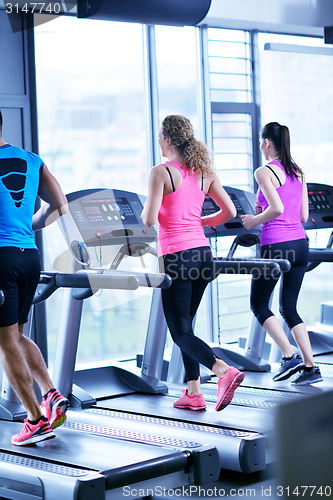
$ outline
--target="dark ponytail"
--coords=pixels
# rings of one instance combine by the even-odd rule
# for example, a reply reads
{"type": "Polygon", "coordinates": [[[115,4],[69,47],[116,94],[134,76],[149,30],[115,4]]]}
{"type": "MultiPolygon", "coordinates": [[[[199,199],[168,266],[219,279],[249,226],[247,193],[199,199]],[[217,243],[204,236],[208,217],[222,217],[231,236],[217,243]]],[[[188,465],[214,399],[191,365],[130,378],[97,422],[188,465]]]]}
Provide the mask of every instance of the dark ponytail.
{"type": "Polygon", "coordinates": [[[271,122],[266,124],[261,131],[261,137],[263,140],[267,139],[271,140],[282,164],[287,174],[291,178],[298,178],[299,175],[303,175],[302,170],[296,165],[291,156],[290,147],[290,135],[288,127],[280,124],[276,122],[271,122]]]}

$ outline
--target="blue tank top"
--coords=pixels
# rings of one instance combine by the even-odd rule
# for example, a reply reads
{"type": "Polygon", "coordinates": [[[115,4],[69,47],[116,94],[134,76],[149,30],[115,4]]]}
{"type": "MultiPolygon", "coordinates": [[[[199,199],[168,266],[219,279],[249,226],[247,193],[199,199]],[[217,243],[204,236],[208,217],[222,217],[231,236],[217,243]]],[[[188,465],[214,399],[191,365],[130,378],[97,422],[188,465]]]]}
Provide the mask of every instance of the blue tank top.
{"type": "Polygon", "coordinates": [[[36,248],[34,233],[32,229],[32,222],[39,185],[41,170],[42,172],[43,162],[41,158],[35,154],[9,144],[0,147],[0,247],[36,248]]]}

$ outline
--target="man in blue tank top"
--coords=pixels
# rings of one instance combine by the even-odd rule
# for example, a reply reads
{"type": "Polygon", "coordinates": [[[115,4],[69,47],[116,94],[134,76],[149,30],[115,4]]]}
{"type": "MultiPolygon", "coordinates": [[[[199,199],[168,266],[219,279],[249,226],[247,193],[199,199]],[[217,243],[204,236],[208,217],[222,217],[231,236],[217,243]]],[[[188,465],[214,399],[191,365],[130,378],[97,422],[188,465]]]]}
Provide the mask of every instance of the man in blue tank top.
{"type": "Polygon", "coordinates": [[[37,345],[23,334],[40,275],[40,259],[34,236],[34,232],[50,224],[67,211],[67,201],[58,182],[49,171],[39,156],[7,143],[2,138],[3,117],[0,110],[0,289],[4,294],[4,302],[0,307],[0,355],[3,368],[10,383],[27,412],[22,431],[12,437],[12,444],[21,446],[56,437],[53,430],[65,421],[69,401],[54,388],[42,355],[37,345]],[[38,384],[43,396],[40,406],[33,386],[33,377],[38,384]],[[34,213],[37,196],[45,202],[38,211],[34,213]]]}

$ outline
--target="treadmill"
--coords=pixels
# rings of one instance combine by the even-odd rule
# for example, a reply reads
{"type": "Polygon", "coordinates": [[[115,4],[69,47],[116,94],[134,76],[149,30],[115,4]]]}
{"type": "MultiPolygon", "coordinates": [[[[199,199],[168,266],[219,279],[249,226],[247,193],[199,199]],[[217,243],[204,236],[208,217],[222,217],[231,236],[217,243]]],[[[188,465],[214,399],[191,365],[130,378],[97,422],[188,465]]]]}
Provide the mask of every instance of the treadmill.
{"type": "MultiPolygon", "coordinates": [[[[162,438],[178,433],[196,441],[214,443],[219,453],[220,468],[246,473],[262,470],[276,459],[274,445],[274,416],[277,405],[305,396],[314,388],[291,389],[286,383],[272,382],[271,367],[264,358],[265,343],[260,332],[254,331],[249,340],[250,353],[244,352],[246,360],[254,363],[254,371],[248,368],[244,382],[236,391],[233,401],[223,412],[214,412],[216,388],[213,377],[202,375],[206,382],[202,387],[208,409],[203,412],[185,411],[173,408],[172,401],[181,395],[181,389],[185,387],[183,372],[177,354],[167,361],[163,357],[167,329],[161,305],[160,291],[157,287],[153,292],[145,349],[143,355],[138,355],[136,363],[121,364],[115,378],[115,366],[76,371],[73,376],[74,382],[71,397],[82,394],[77,400],[77,405],[85,410],[79,414],[80,422],[98,421],[102,423],[111,418],[114,426],[129,429],[152,430],[162,438]],[[139,379],[154,382],[142,389],[139,379]],[[99,383],[101,377],[107,382],[101,387],[99,383]],[[112,371],[112,381],[108,378],[112,371]]],[[[215,276],[221,272],[240,273],[266,272],[273,274],[288,271],[288,261],[274,261],[267,262],[263,259],[235,259],[233,255],[238,245],[251,246],[259,242],[259,230],[249,233],[244,228],[239,215],[252,212],[256,195],[225,186],[237,209],[237,217],[216,229],[218,233],[209,228],[205,229],[208,237],[234,235],[235,239],[226,258],[215,259],[215,276]]],[[[213,200],[207,198],[203,210],[211,211],[215,209],[213,200]]],[[[324,389],[333,387],[329,380],[324,380],[324,389]]]]}
{"type": "MultiPolygon", "coordinates": [[[[190,441],[184,437],[161,438],[150,432],[131,431],[116,428],[110,419],[102,423],[92,421],[86,423],[77,418],[81,410],[69,410],[67,423],[56,431],[56,439],[39,443],[38,445],[18,447],[11,444],[11,436],[22,427],[21,421],[26,415],[18,401],[14,402],[10,396],[8,386],[1,400],[2,410],[0,424],[0,494],[1,498],[26,499],[62,499],[103,500],[107,498],[123,498],[125,489],[129,489],[132,498],[141,498],[146,491],[148,497],[155,488],[173,488],[191,484],[196,485],[206,484],[217,479],[220,472],[218,454],[214,445],[190,441]],[[71,419],[71,413],[76,417],[71,419]]],[[[102,288],[134,290],[141,286],[170,286],[170,278],[166,275],[155,273],[132,273],[109,271],[109,273],[95,273],[81,265],[81,270],[71,273],[42,272],[39,285],[35,298],[35,303],[45,300],[60,287],[66,288],[80,305],[83,301],[82,297],[87,297],[102,288]]],[[[81,264],[85,253],[85,246],[76,245],[81,264]]]]}
{"type": "MultiPolygon", "coordinates": [[[[324,184],[308,183],[309,211],[309,219],[304,225],[305,230],[333,229],[333,186],[324,184]]],[[[309,328],[309,335],[314,355],[318,356],[333,353],[333,303],[331,301],[321,304],[319,321],[309,328]]],[[[329,237],[325,248],[314,249],[310,249],[309,263],[307,269],[308,273],[324,262],[333,262],[333,230],[329,237]]],[[[291,343],[294,343],[294,339],[290,336],[291,343]]]]}
{"type": "MultiPolygon", "coordinates": [[[[159,283],[155,283],[149,320],[145,351],[142,362],[132,362],[130,368],[124,363],[115,362],[109,365],[75,371],[75,363],[82,311],[82,302],[88,294],[75,291],[66,295],[61,316],[53,377],[54,383],[63,394],[69,395],[72,409],[68,411],[69,421],[64,427],[74,422],[78,426],[94,425],[107,426],[109,422],[121,432],[151,432],[161,440],[182,438],[204,445],[208,443],[215,446],[219,453],[219,467],[242,472],[252,472],[266,468],[266,437],[252,425],[247,423],[238,428],[229,422],[221,425],[221,413],[208,422],[198,415],[192,424],[186,421],[187,413],[173,408],[169,398],[164,398],[172,389],[167,379],[163,380],[163,371],[166,365],[163,355],[167,331],[161,304],[159,283]]],[[[157,235],[154,228],[148,229],[143,224],[140,217],[145,199],[136,194],[122,191],[106,190],[85,190],[67,195],[70,210],[59,222],[74,261],[74,266],[89,275],[123,273],[117,268],[125,256],[141,256],[147,253],[157,254],[151,243],[155,243],[157,235]],[[94,269],[90,267],[90,250],[95,247],[100,249],[105,245],[116,245],[120,246],[109,269],[94,269]]],[[[260,259],[214,259],[214,277],[220,273],[237,272],[241,273],[266,272],[270,274],[278,274],[290,264],[286,261],[271,261],[260,259]]],[[[244,235],[244,229],[239,218],[232,222],[239,243],[248,246],[258,242],[258,236],[249,233],[244,235]]],[[[142,284],[150,282],[144,273],[138,274],[142,284]]],[[[249,210],[251,205],[249,200],[245,210],[249,210]]],[[[266,418],[261,423],[265,427],[266,418]]]]}

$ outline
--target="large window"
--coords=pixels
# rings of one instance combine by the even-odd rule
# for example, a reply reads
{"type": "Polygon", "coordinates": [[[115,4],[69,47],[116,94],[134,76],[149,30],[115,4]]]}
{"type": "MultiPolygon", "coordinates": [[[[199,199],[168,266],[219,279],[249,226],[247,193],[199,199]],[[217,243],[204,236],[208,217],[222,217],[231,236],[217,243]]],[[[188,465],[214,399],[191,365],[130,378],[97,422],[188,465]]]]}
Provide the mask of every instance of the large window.
{"type": "Polygon", "coordinates": [[[175,114],[183,115],[190,119],[195,130],[198,131],[198,113],[197,104],[198,100],[197,89],[196,41],[196,28],[190,27],[178,28],[180,27],[155,26],[156,40],[156,50],[159,104],[159,117],[161,122],[166,115],[175,114]]]}
{"type": "MultiPolygon", "coordinates": [[[[196,137],[200,138],[198,107],[198,86],[196,48],[196,32],[197,28],[191,27],[179,27],[155,26],[156,46],[157,73],[158,95],[158,110],[160,123],[168,114],[177,114],[185,116],[190,119],[193,126],[196,137]]],[[[202,338],[206,338],[206,313],[205,302],[204,299],[201,303],[196,317],[195,328],[196,335],[202,338]]],[[[168,334],[168,346],[172,345],[171,337],[168,334]]],[[[166,158],[161,158],[162,163],[166,161],[166,158]]]]}
{"type": "MultiPolygon", "coordinates": [[[[331,184],[333,138],[333,56],[295,51],[266,50],[274,43],[324,48],[323,41],[310,38],[265,34],[258,34],[260,75],[253,73],[257,61],[252,42],[254,35],[247,31],[216,28],[202,28],[206,34],[202,65],[209,82],[206,96],[198,96],[197,51],[196,35],[199,28],[155,26],[157,99],[158,110],[153,109],[160,122],[167,114],[182,114],[190,118],[200,138],[200,101],[210,99],[211,113],[211,128],[208,133],[213,149],[217,169],[222,185],[254,191],[253,171],[260,163],[258,156],[258,103],[254,101],[260,93],[261,123],[275,120],[290,126],[293,157],[305,171],[307,180],[331,184]],[[254,93],[254,81],[261,83],[254,93]]],[[[147,149],[143,41],[141,25],[61,17],[36,28],[36,59],[40,155],[60,182],[65,192],[96,187],[122,189],[146,194],[149,168],[146,153],[147,149]]],[[[148,318],[151,292],[141,289],[135,292],[100,292],[85,302],[78,357],[78,363],[129,358],[143,350],[148,318]]],[[[219,275],[217,286],[219,325],[218,341],[236,341],[239,336],[246,335],[251,315],[249,308],[249,291],[250,279],[245,276],[219,275]]],[[[301,292],[300,311],[308,325],[318,319],[320,302],[332,298],[332,265],[325,264],[308,274],[301,292]],[[318,294],[313,302],[313,289],[318,294]]],[[[56,224],[44,231],[45,269],[68,270],[69,253],[56,224]]],[[[47,303],[49,348],[51,366],[58,330],[62,293],[60,289],[47,303]]],[[[124,259],[121,269],[156,270],[156,261],[146,257],[142,259],[124,259]]],[[[118,248],[92,252],[92,267],[109,266],[118,248]]],[[[226,256],[233,241],[233,236],[219,238],[211,242],[217,256],[226,256]]],[[[311,231],[309,237],[312,246],[325,247],[329,231],[311,231]]],[[[204,337],[205,306],[203,301],[197,320],[196,334],[204,337]]],[[[252,256],[256,249],[238,247],[236,256],[252,256]]]]}
{"type": "Polygon", "coordinates": [[[222,184],[252,190],[253,186],[252,135],[253,101],[250,40],[249,32],[211,28],[208,31],[208,54],[212,116],[212,127],[214,158],[222,184]]]}
{"type": "MultiPolygon", "coordinates": [[[[276,121],[289,127],[291,136],[291,151],[294,161],[304,170],[307,182],[323,183],[332,185],[333,155],[333,57],[332,52],[322,39],[294,36],[259,33],[258,40],[260,59],[261,120],[263,125],[268,122],[276,121]]],[[[299,299],[299,312],[308,326],[319,320],[320,303],[332,299],[333,293],[333,268],[331,263],[325,263],[306,274],[299,299]]],[[[321,229],[307,231],[311,247],[325,248],[332,229],[321,229]]],[[[278,292],[274,298],[278,299],[278,292]]]]}
{"type": "Polygon", "coordinates": [[[291,135],[292,154],[295,160],[304,170],[308,182],[332,183],[333,153],[333,55],[323,39],[317,39],[284,35],[272,35],[259,33],[258,40],[260,55],[261,116],[262,124],[272,121],[276,121],[289,127],[291,135]],[[311,49],[319,48],[318,52],[311,53],[311,49]]]}
{"type": "MultiPolygon", "coordinates": [[[[145,124],[142,32],[142,25],[85,20],[64,16],[35,28],[39,132],[39,145],[40,155],[59,181],[65,193],[90,188],[104,188],[123,189],[145,194],[147,187],[146,142],[145,124]]],[[[149,310],[150,291],[141,288],[136,292],[114,291],[104,291],[85,301],[78,356],[78,363],[114,358],[126,358],[143,350],[149,310]]],[[[45,259],[45,269],[68,270],[70,256],[58,226],[54,224],[44,231],[45,259]]],[[[57,336],[62,296],[62,291],[58,290],[47,302],[48,336],[51,367],[54,360],[54,349],[57,336]]],[[[117,249],[108,249],[104,247],[101,253],[91,251],[92,267],[106,266],[111,263],[117,249]]],[[[132,266],[142,269],[142,260],[133,259],[132,266]]],[[[153,264],[146,258],[146,269],[151,269],[153,264]]],[[[125,259],[124,266],[129,266],[129,259],[125,259]]]]}
{"type": "MultiPolygon", "coordinates": [[[[210,93],[212,116],[212,141],[216,168],[222,185],[235,187],[253,192],[253,146],[252,133],[254,114],[250,37],[249,32],[214,28],[208,28],[208,55],[210,86],[210,93]]],[[[218,338],[213,339],[222,343],[236,340],[239,336],[247,333],[250,318],[249,299],[249,291],[250,281],[249,277],[243,276],[220,275],[217,279],[218,338]]],[[[229,236],[224,236],[218,238],[212,243],[217,256],[226,257],[235,237],[229,236]]],[[[238,248],[236,256],[245,256],[253,253],[253,249],[238,248]]]]}
{"type": "Polygon", "coordinates": [[[36,28],[36,59],[40,153],[45,156],[49,165],[57,174],[65,191],[95,186],[132,189],[144,193],[147,187],[146,148],[144,118],[144,92],[142,38],[142,25],[87,20],[68,17],[61,17],[36,28]]]}
{"type": "Polygon", "coordinates": [[[210,82],[211,86],[210,93],[212,102],[252,102],[252,95],[249,33],[244,31],[215,28],[208,28],[208,50],[210,69],[210,82]]]}

